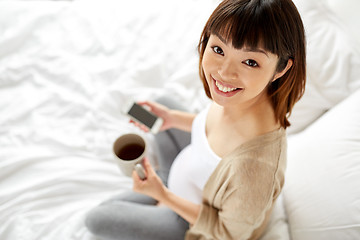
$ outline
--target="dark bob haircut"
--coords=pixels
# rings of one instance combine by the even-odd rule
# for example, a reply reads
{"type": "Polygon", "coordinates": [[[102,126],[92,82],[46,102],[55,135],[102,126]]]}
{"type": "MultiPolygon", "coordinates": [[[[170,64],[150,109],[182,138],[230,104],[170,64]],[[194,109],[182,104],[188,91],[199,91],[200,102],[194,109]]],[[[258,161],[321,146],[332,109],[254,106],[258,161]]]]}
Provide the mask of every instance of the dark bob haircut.
{"type": "Polygon", "coordinates": [[[261,48],[278,56],[279,59],[276,71],[279,72],[285,68],[289,59],[292,59],[293,63],[292,67],[280,78],[268,85],[268,96],[270,97],[276,118],[284,128],[290,126],[288,119],[294,105],[302,96],[305,90],[306,74],[306,62],[305,37],[303,24],[299,13],[296,7],[291,0],[224,0],[214,11],[208,20],[203,30],[198,47],[200,57],[199,66],[199,73],[207,96],[211,98],[209,89],[202,66],[204,52],[211,34],[222,37],[226,42],[230,42],[234,48],[239,49],[245,46],[251,48],[261,48]]]}

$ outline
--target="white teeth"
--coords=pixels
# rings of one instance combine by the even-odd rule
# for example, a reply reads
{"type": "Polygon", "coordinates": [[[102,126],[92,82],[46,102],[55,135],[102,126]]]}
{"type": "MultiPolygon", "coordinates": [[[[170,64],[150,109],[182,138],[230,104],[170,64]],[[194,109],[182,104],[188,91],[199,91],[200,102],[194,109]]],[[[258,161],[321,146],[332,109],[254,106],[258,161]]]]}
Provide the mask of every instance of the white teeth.
{"type": "Polygon", "coordinates": [[[225,92],[225,93],[233,91],[237,89],[238,88],[229,88],[222,85],[217,81],[215,81],[216,85],[220,91],[225,92]]]}

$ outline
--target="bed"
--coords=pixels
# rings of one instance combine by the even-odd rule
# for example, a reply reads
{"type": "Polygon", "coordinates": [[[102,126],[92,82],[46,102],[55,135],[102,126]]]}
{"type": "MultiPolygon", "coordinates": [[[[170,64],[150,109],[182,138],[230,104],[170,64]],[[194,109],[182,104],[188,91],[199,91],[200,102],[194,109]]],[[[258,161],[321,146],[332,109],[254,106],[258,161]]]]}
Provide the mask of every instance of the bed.
{"type": "MultiPolygon", "coordinates": [[[[142,100],[155,99],[164,95],[170,96],[188,106],[189,111],[197,112],[208,103],[198,76],[197,44],[202,28],[218,1],[212,0],[153,1],[78,0],[74,1],[0,1],[0,240],[54,240],[58,239],[96,240],[85,228],[83,220],[86,213],[106,198],[131,188],[131,179],[122,175],[111,154],[112,143],[120,134],[131,132],[142,134],[153,145],[153,135],[143,133],[128,123],[128,119],[121,114],[122,103],[127,99],[142,100]]],[[[295,0],[303,17],[308,41],[308,80],[306,94],[296,107],[291,117],[293,125],[289,130],[289,159],[284,190],[276,204],[270,223],[262,240],[277,239],[327,239],[360,239],[360,45],[358,9],[360,5],[356,0],[339,1],[331,0],[325,1],[295,0]]],[[[149,158],[156,164],[156,156],[150,149],[149,158]]]]}

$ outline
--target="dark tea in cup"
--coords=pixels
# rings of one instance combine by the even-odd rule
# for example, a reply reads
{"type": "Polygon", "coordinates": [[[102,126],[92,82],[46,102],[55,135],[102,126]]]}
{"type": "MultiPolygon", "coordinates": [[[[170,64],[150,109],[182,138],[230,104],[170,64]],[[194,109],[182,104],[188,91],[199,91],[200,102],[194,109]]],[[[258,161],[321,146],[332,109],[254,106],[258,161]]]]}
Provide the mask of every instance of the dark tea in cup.
{"type": "Polygon", "coordinates": [[[119,167],[123,173],[127,176],[131,176],[135,166],[140,163],[141,164],[146,154],[146,143],[143,137],[137,134],[133,133],[128,133],[130,134],[125,134],[116,139],[113,145],[113,151],[115,159],[117,162],[119,167]]]}
{"type": "Polygon", "coordinates": [[[135,143],[131,143],[122,147],[116,154],[120,159],[125,160],[133,160],[141,156],[145,149],[145,147],[141,145],[135,143]]]}

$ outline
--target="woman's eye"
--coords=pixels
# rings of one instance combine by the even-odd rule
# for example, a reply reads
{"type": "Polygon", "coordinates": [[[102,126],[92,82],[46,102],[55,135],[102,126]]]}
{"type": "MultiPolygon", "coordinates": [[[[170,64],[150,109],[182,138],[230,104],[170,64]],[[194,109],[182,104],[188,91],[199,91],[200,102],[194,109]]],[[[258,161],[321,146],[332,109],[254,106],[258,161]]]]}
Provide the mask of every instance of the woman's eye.
{"type": "Polygon", "coordinates": [[[244,63],[251,67],[257,67],[258,65],[258,64],[255,60],[249,59],[243,62],[246,62],[244,63]]]}
{"type": "Polygon", "coordinates": [[[215,53],[223,55],[224,54],[222,49],[220,47],[216,46],[212,48],[214,49],[213,50],[215,53]]]}

